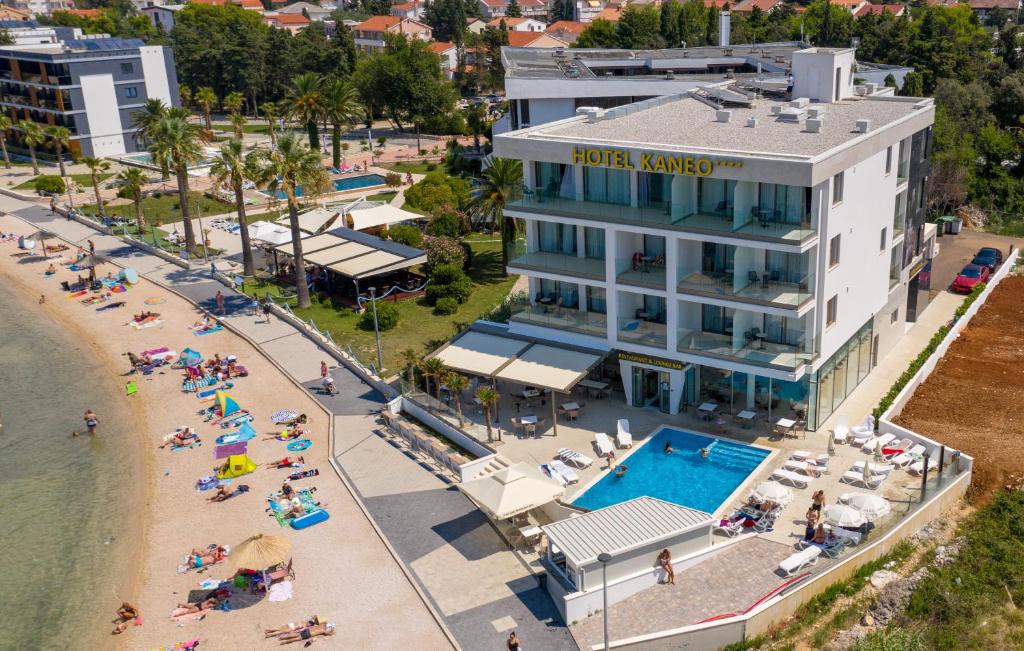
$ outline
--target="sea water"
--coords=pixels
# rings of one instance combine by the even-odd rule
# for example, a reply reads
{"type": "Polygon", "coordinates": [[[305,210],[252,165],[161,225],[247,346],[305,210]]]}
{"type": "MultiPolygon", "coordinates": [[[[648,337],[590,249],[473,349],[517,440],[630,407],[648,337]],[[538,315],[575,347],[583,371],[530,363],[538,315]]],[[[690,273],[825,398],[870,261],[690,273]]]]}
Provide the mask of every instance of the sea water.
{"type": "Polygon", "coordinates": [[[140,540],[135,522],[144,473],[136,467],[138,452],[130,438],[133,418],[124,398],[110,393],[120,389],[120,378],[110,378],[89,345],[65,331],[35,304],[27,304],[9,292],[0,291],[0,535],[2,579],[0,586],[0,649],[99,649],[113,646],[109,635],[117,606],[127,598],[117,590],[131,565],[126,554],[140,540]],[[91,407],[102,421],[96,436],[71,437],[72,430],[84,431],[83,413],[91,407]]]}

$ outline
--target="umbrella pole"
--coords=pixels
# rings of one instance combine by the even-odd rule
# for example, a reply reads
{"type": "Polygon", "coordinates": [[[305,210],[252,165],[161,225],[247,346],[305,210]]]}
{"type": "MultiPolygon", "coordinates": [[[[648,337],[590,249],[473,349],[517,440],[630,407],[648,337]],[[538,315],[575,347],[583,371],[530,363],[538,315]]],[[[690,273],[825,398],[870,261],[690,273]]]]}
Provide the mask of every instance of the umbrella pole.
{"type": "Polygon", "coordinates": [[[556,392],[552,389],[551,398],[551,410],[553,422],[553,432],[556,437],[558,433],[557,430],[556,400],[556,392]]]}

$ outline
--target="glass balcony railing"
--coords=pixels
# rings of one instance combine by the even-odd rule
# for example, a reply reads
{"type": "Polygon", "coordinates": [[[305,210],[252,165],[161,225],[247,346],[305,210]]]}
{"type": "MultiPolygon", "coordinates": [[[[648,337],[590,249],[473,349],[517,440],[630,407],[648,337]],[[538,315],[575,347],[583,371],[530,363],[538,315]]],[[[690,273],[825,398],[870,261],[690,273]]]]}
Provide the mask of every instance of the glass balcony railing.
{"type": "Polygon", "coordinates": [[[639,318],[620,318],[618,326],[618,337],[619,341],[665,349],[667,342],[667,327],[664,323],[660,323],[639,318]]]}
{"type": "Polygon", "coordinates": [[[801,350],[800,346],[771,342],[762,337],[750,340],[738,339],[732,335],[690,330],[682,328],[677,332],[677,351],[684,353],[693,353],[734,360],[761,366],[791,370],[816,359],[816,354],[801,350]]]}
{"type": "Polygon", "coordinates": [[[618,273],[617,278],[618,283],[623,284],[662,290],[666,290],[666,269],[664,263],[645,262],[635,268],[627,261],[625,270],[618,273]]]}
{"type": "Polygon", "coordinates": [[[806,275],[798,278],[784,277],[780,272],[768,272],[761,274],[754,272],[741,273],[727,272],[695,272],[687,273],[681,271],[677,289],[681,293],[723,298],[758,304],[791,307],[799,307],[813,298],[814,284],[812,275],[806,275]]]}
{"type": "Polygon", "coordinates": [[[513,268],[551,272],[599,280],[604,280],[606,276],[605,260],[596,258],[580,257],[575,254],[556,253],[540,251],[529,252],[519,248],[509,254],[509,267],[513,268]]]}
{"type": "Polygon", "coordinates": [[[521,303],[513,308],[512,321],[572,331],[603,338],[607,338],[607,317],[604,313],[589,312],[557,306],[536,305],[528,303],[521,303]]]}
{"type": "Polygon", "coordinates": [[[760,211],[755,208],[743,216],[733,215],[731,211],[715,214],[700,212],[674,216],[672,209],[661,206],[652,207],[634,206],[588,201],[579,201],[545,192],[526,191],[521,197],[507,203],[507,209],[535,213],[575,217],[584,219],[739,237],[739,238],[781,242],[794,244],[803,242],[816,236],[816,220],[809,216],[803,219],[786,215],[776,215],[774,211],[760,211]]]}

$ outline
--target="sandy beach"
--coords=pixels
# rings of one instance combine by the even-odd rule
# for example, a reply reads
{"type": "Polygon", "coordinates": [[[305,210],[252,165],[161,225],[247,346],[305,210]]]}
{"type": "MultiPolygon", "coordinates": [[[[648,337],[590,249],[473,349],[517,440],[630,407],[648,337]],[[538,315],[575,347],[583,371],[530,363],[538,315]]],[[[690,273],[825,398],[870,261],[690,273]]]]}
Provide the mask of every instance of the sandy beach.
{"type": "MultiPolygon", "coordinates": [[[[114,609],[124,599],[140,608],[144,623],[109,641],[112,648],[151,649],[199,638],[203,649],[271,648],[278,642],[264,640],[262,630],[317,615],[337,624],[338,635],[320,644],[340,648],[450,648],[447,640],[328,462],[328,413],[245,340],[227,330],[198,337],[189,329],[200,314],[192,304],[146,279],[111,300],[126,302],[123,307],[101,311],[70,298],[58,287],[61,280],[74,281],[77,274],[58,264],[55,277],[43,277],[50,260],[23,264],[13,254],[19,253],[16,242],[0,243],[0,274],[28,301],[37,302],[41,293],[47,297],[40,314],[76,329],[83,340],[91,343],[98,371],[118,386],[134,378],[139,391],[129,398],[121,388],[111,400],[126,401],[135,417],[145,479],[132,497],[142,505],[141,530],[126,533],[132,546],[112,559],[109,570],[117,575],[117,597],[102,595],[81,607],[96,611],[97,627],[110,628],[114,609]],[[147,376],[122,376],[130,367],[123,353],[164,347],[177,351],[190,347],[207,356],[235,354],[250,376],[236,380],[231,393],[254,417],[253,425],[259,436],[248,444],[248,456],[260,465],[290,455],[283,442],[267,438],[273,430],[269,414],[284,408],[308,414],[311,447],[303,453],[307,469],[318,468],[320,476],[293,482],[295,489],[316,487],[315,497],[331,514],[330,520],[300,532],[280,525],[266,512],[268,494],[278,490],[291,470],[262,467],[233,481],[250,487],[249,492],[220,503],[207,502],[211,492],[197,492],[196,479],[213,473],[215,437],[225,432],[196,414],[210,404],[180,390],[183,373],[165,367],[147,376]],[[278,603],[237,597],[232,612],[211,611],[202,621],[174,622],[170,611],[204,580],[231,578],[223,566],[213,565],[201,573],[177,571],[189,549],[216,544],[235,546],[256,532],[282,536],[293,542],[294,598],[278,603]],[[166,435],[182,424],[194,428],[202,439],[202,446],[177,450],[158,448],[166,435]],[[160,312],[160,326],[139,330],[127,325],[133,314],[145,310],[160,312]]],[[[31,233],[36,229],[7,215],[0,217],[0,232],[31,233]]],[[[98,268],[98,277],[119,270],[111,264],[98,268]]]]}

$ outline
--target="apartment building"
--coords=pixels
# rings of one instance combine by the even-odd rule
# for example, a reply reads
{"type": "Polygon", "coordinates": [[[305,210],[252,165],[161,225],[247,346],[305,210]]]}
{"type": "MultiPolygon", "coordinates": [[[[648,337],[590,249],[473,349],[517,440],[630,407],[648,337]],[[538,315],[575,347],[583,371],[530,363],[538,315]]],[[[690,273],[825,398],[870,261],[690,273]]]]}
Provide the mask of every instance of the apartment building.
{"type": "Polygon", "coordinates": [[[506,215],[523,221],[526,235],[512,253],[509,270],[529,278],[529,300],[510,319],[510,333],[607,352],[617,360],[628,404],[674,414],[712,400],[732,414],[747,410],[799,419],[815,430],[846,398],[925,307],[935,230],[923,222],[934,109],[932,99],[897,97],[873,84],[854,86],[854,50],[811,48],[792,52],[793,100],[772,99],[745,92],[737,85],[695,90],[609,109],[582,106],[575,116],[495,136],[495,156],[523,160],[525,196],[506,205],[506,215]]]}
{"type": "Polygon", "coordinates": [[[425,41],[432,41],[432,29],[428,26],[415,20],[393,16],[372,16],[372,17],[356,25],[353,29],[355,33],[354,38],[357,50],[364,52],[371,52],[383,50],[386,44],[385,34],[402,34],[409,38],[413,38],[425,41]]]}
{"type": "MultiPolygon", "coordinates": [[[[131,117],[150,98],[160,98],[169,105],[180,106],[178,83],[171,49],[163,46],[147,46],[142,40],[114,38],[98,35],[54,43],[0,46],[0,82],[2,86],[0,105],[15,125],[22,120],[30,120],[43,126],[62,125],[72,132],[71,151],[76,156],[115,156],[139,150],[131,117]]],[[[15,152],[25,151],[15,128],[7,136],[8,148],[15,152]]]]}

